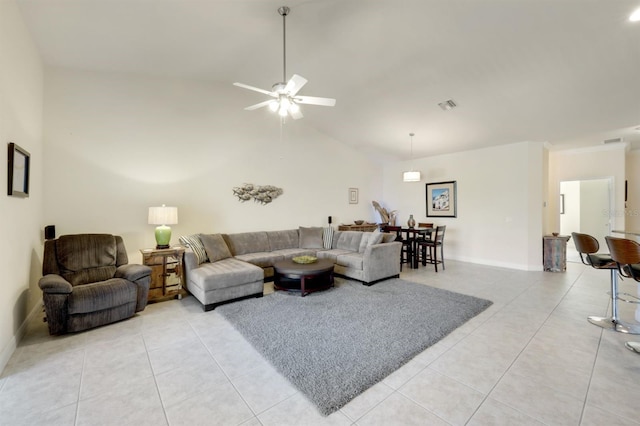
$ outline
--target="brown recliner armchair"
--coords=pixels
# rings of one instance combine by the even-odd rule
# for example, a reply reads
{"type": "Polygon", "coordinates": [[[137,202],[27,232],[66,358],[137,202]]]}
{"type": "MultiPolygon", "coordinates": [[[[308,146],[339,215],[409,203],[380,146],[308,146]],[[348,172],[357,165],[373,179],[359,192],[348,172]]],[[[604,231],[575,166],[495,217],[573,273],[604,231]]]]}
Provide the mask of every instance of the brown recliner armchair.
{"type": "Polygon", "coordinates": [[[151,267],[129,263],[122,237],[106,234],[61,235],[58,239],[45,241],[42,276],[38,284],[43,292],[43,299],[50,334],[54,335],[80,331],[129,318],[146,307],[149,290],[151,267]]]}

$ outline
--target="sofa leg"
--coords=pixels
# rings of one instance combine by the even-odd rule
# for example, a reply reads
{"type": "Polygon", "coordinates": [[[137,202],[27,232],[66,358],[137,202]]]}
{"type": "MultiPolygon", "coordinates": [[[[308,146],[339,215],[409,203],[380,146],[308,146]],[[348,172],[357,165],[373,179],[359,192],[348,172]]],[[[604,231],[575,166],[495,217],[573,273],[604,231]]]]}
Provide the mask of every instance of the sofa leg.
{"type": "Polygon", "coordinates": [[[398,275],[396,275],[385,278],[382,279],[369,282],[362,282],[363,285],[367,286],[371,286],[382,281],[384,281],[390,279],[398,278],[400,277],[399,273],[398,275]]]}
{"type": "Polygon", "coordinates": [[[205,305],[203,305],[203,308],[204,312],[208,312],[215,309],[217,307],[225,304],[243,300],[251,298],[259,298],[263,297],[263,292],[259,292],[261,293],[257,293],[250,295],[244,296],[234,299],[214,303],[205,305]]]}

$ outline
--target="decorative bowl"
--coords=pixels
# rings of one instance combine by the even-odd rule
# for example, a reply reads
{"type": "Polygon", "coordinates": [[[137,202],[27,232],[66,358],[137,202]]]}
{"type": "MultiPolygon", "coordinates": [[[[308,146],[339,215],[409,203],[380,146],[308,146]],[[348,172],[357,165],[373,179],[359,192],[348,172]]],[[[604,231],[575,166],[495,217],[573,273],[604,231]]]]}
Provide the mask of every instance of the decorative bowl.
{"type": "Polygon", "coordinates": [[[356,220],[353,222],[357,225],[362,225],[364,222],[364,220],[356,220]]]}
{"type": "Polygon", "coordinates": [[[292,261],[299,264],[309,264],[317,262],[317,257],[311,256],[298,256],[292,258],[292,261]]]}
{"type": "Polygon", "coordinates": [[[552,235],[555,237],[559,236],[559,233],[557,232],[552,232],[552,235]]]}

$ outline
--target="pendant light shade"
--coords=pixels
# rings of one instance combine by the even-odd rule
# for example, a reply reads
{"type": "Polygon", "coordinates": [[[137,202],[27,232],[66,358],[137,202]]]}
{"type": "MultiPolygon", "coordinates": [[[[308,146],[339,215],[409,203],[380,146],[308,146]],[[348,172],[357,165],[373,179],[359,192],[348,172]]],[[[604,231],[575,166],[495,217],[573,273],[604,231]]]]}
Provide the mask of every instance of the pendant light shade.
{"type": "Polygon", "coordinates": [[[421,173],[418,171],[405,171],[407,172],[403,172],[403,181],[406,182],[416,182],[421,180],[421,173]]]}
{"type": "MultiPolygon", "coordinates": [[[[406,182],[417,182],[421,180],[421,173],[418,171],[414,171],[412,166],[410,170],[411,171],[407,171],[403,172],[403,181],[406,182]]],[[[411,163],[413,167],[413,139],[414,133],[409,133],[410,138],[411,142],[411,163]]]]}

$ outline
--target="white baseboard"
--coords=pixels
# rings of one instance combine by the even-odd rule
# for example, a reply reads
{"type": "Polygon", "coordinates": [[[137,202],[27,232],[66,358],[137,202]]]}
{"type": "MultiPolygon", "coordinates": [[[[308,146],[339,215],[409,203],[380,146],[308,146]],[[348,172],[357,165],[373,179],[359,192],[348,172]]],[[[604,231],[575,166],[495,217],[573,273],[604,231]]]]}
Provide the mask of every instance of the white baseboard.
{"type": "Polygon", "coordinates": [[[0,372],[3,371],[11,357],[15,351],[26,332],[26,328],[28,323],[32,318],[35,315],[39,314],[42,310],[42,300],[40,300],[33,308],[22,323],[15,334],[10,340],[0,353],[0,372]]]}
{"type": "MultiPolygon", "coordinates": [[[[534,266],[526,264],[519,264],[507,262],[503,262],[489,261],[485,259],[481,259],[466,257],[451,257],[452,260],[482,265],[498,267],[509,269],[521,270],[526,271],[543,271],[543,265],[538,266],[534,266]]],[[[447,259],[445,256],[445,261],[447,259]]]]}

